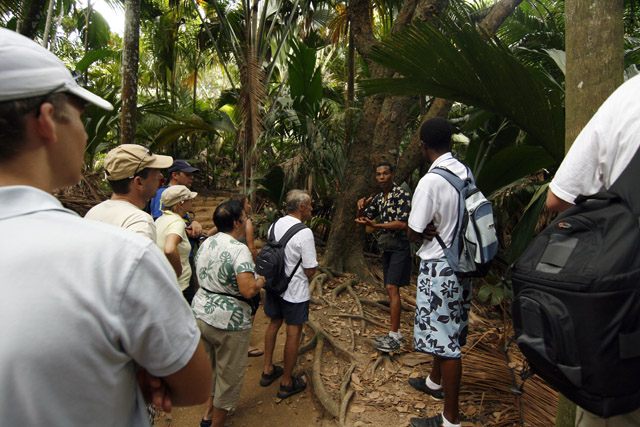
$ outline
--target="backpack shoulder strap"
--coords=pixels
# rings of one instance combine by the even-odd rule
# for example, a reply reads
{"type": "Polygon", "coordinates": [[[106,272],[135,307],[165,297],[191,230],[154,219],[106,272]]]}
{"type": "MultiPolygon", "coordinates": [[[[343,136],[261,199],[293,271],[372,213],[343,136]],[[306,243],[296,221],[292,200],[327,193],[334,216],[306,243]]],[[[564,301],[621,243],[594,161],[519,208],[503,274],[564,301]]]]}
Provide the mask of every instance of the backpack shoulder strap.
{"type": "Polygon", "coordinates": [[[292,237],[300,231],[305,228],[307,228],[305,224],[301,223],[298,223],[289,228],[287,231],[281,238],[278,242],[279,243],[284,247],[292,237]]]}
{"type": "Polygon", "coordinates": [[[637,192],[637,184],[640,177],[640,146],[622,173],[611,186],[609,189],[610,192],[619,196],[627,205],[635,215],[640,215],[640,197],[637,192]]]}
{"type": "Polygon", "coordinates": [[[275,236],[275,226],[279,218],[275,220],[271,226],[268,238],[269,241],[273,241],[274,242],[276,241],[275,236]]]}
{"type": "Polygon", "coordinates": [[[433,173],[438,175],[442,177],[448,181],[459,193],[461,193],[465,182],[459,177],[451,171],[443,167],[436,167],[427,173],[433,173]]]}

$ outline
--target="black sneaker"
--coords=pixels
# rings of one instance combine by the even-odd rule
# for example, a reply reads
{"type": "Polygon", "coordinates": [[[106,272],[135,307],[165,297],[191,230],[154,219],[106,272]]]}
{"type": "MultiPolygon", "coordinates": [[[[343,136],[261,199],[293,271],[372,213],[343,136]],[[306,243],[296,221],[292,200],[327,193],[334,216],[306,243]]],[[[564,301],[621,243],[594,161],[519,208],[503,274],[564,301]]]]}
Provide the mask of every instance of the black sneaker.
{"type": "Polygon", "coordinates": [[[385,337],[372,348],[384,352],[391,352],[400,350],[403,345],[403,339],[401,338],[397,339],[397,340],[388,335],[385,337]]]}
{"type": "Polygon", "coordinates": [[[380,343],[386,341],[390,336],[387,334],[373,338],[376,343],[380,343]]]}
{"type": "Polygon", "coordinates": [[[409,385],[410,385],[417,390],[428,394],[436,400],[444,400],[444,388],[437,389],[433,389],[429,388],[426,384],[426,377],[419,377],[417,378],[409,378],[408,381],[409,385]]]}

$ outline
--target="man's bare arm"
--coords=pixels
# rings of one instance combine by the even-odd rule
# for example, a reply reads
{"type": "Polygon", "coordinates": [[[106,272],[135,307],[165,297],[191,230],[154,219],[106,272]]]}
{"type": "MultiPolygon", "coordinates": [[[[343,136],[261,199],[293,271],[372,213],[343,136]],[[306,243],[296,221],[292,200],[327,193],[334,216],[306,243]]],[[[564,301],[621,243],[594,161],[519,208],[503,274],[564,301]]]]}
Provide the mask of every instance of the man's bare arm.
{"type": "Polygon", "coordinates": [[[409,227],[407,227],[407,236],[409,241],[412,242],[420,242],[424,239],[422,233],[416,231],[409,227]]]}
{"type": "Polygon", "coordinates": [[[547,193],[546,205],[549,210],[557,212],[561,212],[574,205],[561,199],[557,196],[549,189],[547,193]]]}
{"type": "Polygon", "coordinates": [[[316,267],[312,268],[308,268],[310,269],[303,268],[303,270],[306,276],[309,280],[311,280],[315,273],[317,269],[316,267]]]}
{"type": "Polygon", "coordinates": [[[211,392],[212,384],[212,376],[211,365],[208,357],[201,342],[199,342],[195,351],[188,363],[181,369],[175,373],[161,378],[168,386],[168,392],[172,406],[188,406],[200,404],[206,401],[211,392]]]}

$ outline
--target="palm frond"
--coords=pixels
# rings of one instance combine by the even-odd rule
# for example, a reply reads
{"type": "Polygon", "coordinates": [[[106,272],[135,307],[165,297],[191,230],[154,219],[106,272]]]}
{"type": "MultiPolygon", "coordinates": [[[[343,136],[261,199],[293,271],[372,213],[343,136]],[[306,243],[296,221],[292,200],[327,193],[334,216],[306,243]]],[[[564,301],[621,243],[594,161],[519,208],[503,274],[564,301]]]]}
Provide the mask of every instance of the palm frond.
{"type": "Polygon", "coordinates": [[[403,78],[365,80],[359,83],[367,94],[385,93],[396,95],[428,95],[458,101],[498,113],[511,120],[532,137],[559,163],[564,156],[564,121],[563,92],[553,78],[543,70],[523,65],[497,38],[489,38],[474,26],[467,24],[458,24],[447,17],[440,20],[440,29],[428,24],[416,23],[404,31],[393,35],[372,51],[371,59],[401,74],[403,78]]]}

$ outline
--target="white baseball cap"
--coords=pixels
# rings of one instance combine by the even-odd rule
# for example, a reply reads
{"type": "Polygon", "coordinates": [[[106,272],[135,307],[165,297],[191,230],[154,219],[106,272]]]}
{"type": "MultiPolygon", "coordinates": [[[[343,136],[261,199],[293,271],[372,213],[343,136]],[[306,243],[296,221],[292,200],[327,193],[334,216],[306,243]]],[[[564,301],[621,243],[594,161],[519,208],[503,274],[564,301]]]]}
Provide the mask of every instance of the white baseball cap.
{"type": "Polygon", "coordinates": [[[107,110],[112,110],[113,106],[109,102],[81,87],[66,66],[58,57],[35,42],[13,31],[0,27],[0,102],[34,97],[61,92],[68,92],[90,103],[107,110]]]}

